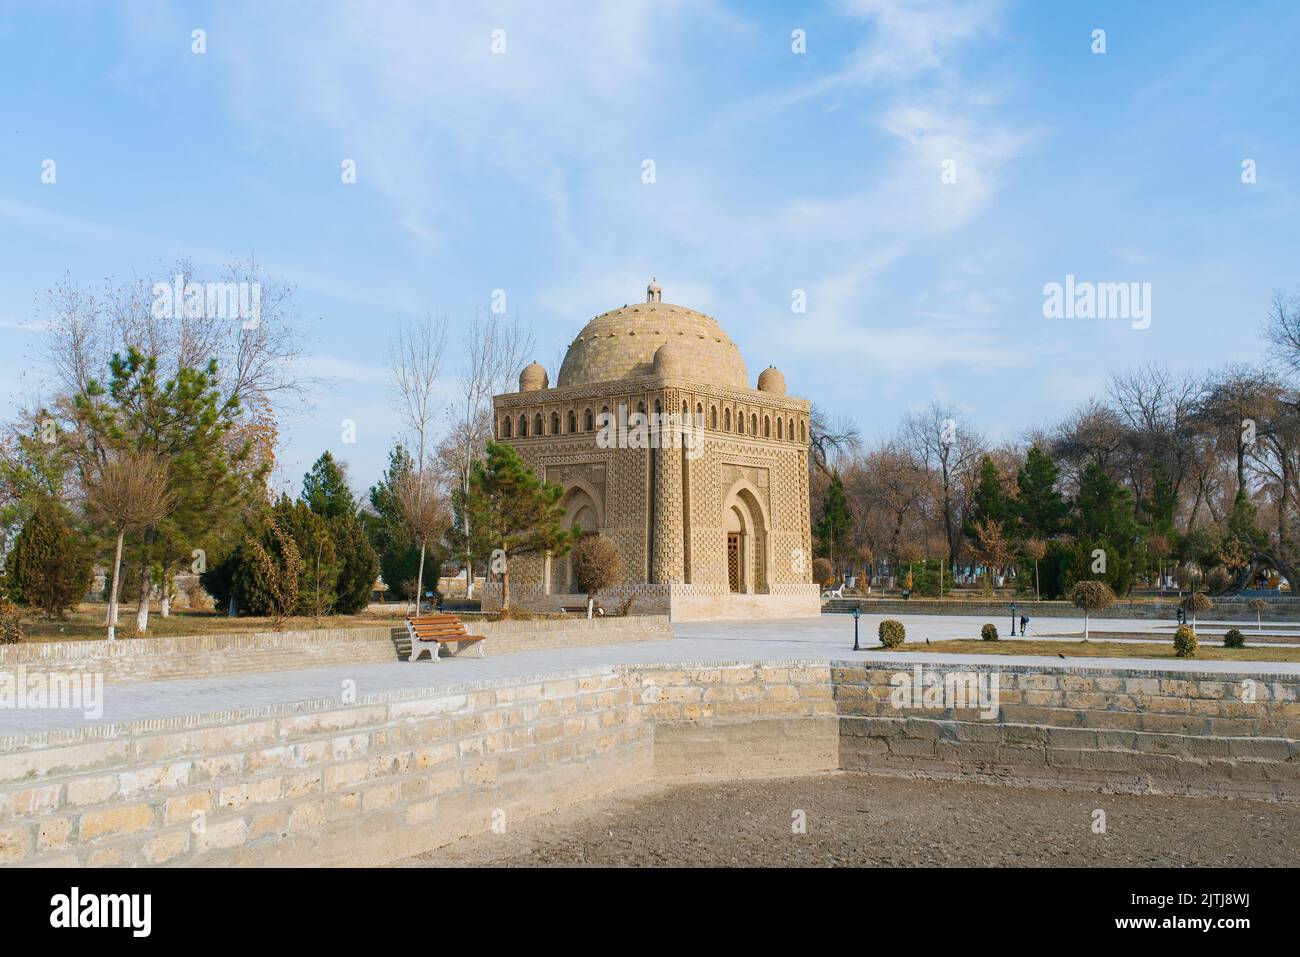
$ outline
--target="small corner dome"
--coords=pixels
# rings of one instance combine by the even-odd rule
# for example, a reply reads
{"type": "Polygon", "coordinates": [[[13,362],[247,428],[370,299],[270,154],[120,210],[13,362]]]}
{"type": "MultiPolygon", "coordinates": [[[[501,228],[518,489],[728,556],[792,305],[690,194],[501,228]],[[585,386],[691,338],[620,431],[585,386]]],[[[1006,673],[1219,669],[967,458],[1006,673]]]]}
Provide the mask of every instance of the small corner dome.
{"type": "Polygon", "coordinates": [[[679,377],[685,374],[688,363],[688,357],[685,349],[679,344],[670,342],[659,347],[654,354],[653,361],[653,373],[662,377],[679,377]]]}
{"type": "Polygon", "coordinates": [[[533,362],[522,370],[519,379],[519,387],[521,392],[526,392],[542,390],[549,387],[549,379],[544,367],[537,362],[533,362]]]}
{"type": "Polygon", "coordinates": [[[786,383],[783,375],[775,366],[770,366],[760,373],[757,384],[757,390],[782,394],[786,394],[786,383]]]}

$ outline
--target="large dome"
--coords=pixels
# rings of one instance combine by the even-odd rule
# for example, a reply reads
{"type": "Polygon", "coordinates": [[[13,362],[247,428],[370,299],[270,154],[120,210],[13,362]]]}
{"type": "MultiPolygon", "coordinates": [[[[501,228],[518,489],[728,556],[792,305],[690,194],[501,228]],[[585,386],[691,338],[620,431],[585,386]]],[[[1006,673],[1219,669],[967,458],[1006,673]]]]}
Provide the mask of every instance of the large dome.
{"type": "Polygon", "coordinates": [[[647,297],[650,301],[609,311],[592,319],[569,347],[559,373],[558,386],[564,387],[606,382],[654,373],[654,356],[661,347],[671,343],[679,347],[670,350],[675,360],[679,354],[685,359],[683,376],[719,386],[748,388],[748,375],[738,348],[713,318],[697,311],[660,301],[659,290],[652,285],[647,297]]]}

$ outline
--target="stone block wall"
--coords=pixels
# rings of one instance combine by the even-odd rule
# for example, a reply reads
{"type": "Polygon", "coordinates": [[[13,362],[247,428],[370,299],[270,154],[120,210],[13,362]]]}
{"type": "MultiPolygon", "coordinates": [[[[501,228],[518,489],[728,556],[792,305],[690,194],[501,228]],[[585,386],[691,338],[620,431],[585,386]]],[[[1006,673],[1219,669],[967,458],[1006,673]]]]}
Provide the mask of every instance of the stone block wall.
{"type": "Polygon", "coordinates": [[[0,863],[102,866],[180,864],[213,865],[368,865],[414,854],[512,819],[636,783],[650,774],[652,735],[622,675],[607,671],[410,695],[388,695],[345,707],[333,701],[194,722],[147,722],[21,743],[0,750],[0,863]]]}
{"type": "MultiPolygon", "coordinates": [[[[808,759],[787,753],[786,743],[818,740],[817,767],[833,765],[836,751],[828,668],[760,668],[751,664],[720,667],[679,666],[589,670],[546,677],[462,684],[434,691],[379,694],[349,706],[323,701],[180,720],[142,722],[0,741],[0,864],[110,866],[182,864],[203,866],[377,864],[431,849],[458,837],[648,780],[655,772],[654,723],[704,719],[758,741],[765,725],[777,736],[767,749],[768,771],[807,770],[808,759]],[[825,726],[814,736],[798,722],[815,717],[825,726]]],[[[707,772],[719,748],[701,749],[708,737],[683,732],[664,750],[663,760],[682,773],[707,772]]],[[[760,754],[744,758],[752,772],[764,771],[760,754]]]]}
{"type": "Polygon", "coordinates": [[[941,672],[952,665],[901,655],[898,661],[846,662],[813,661],[623,666],[369,696],[346,706],[335,699],[0,740],[0,865],[313,865],[383,863],[569,803],[597,797],[646,780],[790,774],[843,770],[926,777],[968,778],[1014,784],[1300,801],[1300,676],[1037,666],[956,665],[967,673],[999,676],[999,708],[991,721],[972,708],[899,708],[891,698],[896,678],[918,664],[941,672]]]}
{"type": "Polygon", "coordinates": [[[916,658],[897,667],[837,668],[833,679],[841,736],[840,766],[846,770],[1111,790],[1300,801],[1300,677],[1196,672],[982,665],[929,665],[933,670],[998,675],[1000,708],[996,721],[983,720],[976,709],[899,709],[891,700],[893,675],[909,670],[916,658]]]}

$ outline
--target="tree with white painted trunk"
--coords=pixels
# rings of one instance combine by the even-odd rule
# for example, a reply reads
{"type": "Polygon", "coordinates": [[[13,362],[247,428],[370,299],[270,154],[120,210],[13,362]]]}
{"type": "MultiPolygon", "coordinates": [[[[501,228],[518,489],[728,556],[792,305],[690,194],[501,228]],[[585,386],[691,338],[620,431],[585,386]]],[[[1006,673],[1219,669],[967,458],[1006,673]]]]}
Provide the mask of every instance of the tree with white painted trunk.
{"type": "Polygon", "coordinates": [[[616,585],[622,580],[623,564],[621,553],[612,540],[597,534],[582,535],[571,549],[571,559],[574,579],[578,586],[587,596],[587,618],[592,619],[595,595],[616,585]]]}
{"type": "Polygon", "coordinates": [[[166,583],[181,565],[192,562],[195,550],[205,551],[219,531],[233,526],[243,510],[259,497],[267,465],[254,465],[250,442],[235,435],[238,408],[219,399],[215,362],[202,369],[186,368],[161,382],[156,358],[133,348],[113,356],[106,386],[93,379],[70,402],[76,440],[73,456],[87,499],[93,497],[98,479],[115,461],[156,461],[172,504],[160,516],[138,524],[138,539],[131,544],[130,564],[139,570],[136,633],[147,633],[151,586],[166,583]]]}
{"type": "Polygon", "coordinates": [[[1115,594],[1105,582],[1090,579],[1076,583],[1069,592],[1069,601],[1084,612],[1085,618],[1084,641],[1089,641],[1089,620],[1091,612],[1103,610],[1115,602],[1115,594]]]}
{"type": "Polygon", "coordinates": [[[107,636],[110,641],[115,639],[118,614],[119,580],[125,535],[129,531],[159,524],[175,505],[175,497],[169,488],[166,468],[155,453],[144,451],[128,451],[106,461],[100,468],[97,482],[92,488],[86,503],[89,513],[110,527],[116,534],[107,619],[107,636]]]}

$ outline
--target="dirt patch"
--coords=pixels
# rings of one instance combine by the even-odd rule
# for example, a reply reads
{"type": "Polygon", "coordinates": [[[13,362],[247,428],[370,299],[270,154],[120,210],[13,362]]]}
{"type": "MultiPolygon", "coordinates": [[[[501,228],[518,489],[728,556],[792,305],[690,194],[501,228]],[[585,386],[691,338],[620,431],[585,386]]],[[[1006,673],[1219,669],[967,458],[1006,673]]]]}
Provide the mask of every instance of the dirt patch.
{"type": "Polygon", "coordinates": [[[1235,800],[1098,794],[831,773],[812,777],[642,787],[602,800],[532,818],[507,827],[506,834],[485,833],[401,862],[398,866],[974,866],[1182,866],[1249,867],[1295,866],[1300,860],[1300,807],[1235,800]],[[1105,833],[1093,832],[1094,810],[1105,811],[1105,833]],[[802,811],[806,832],[795,832],[802,811]]]}

